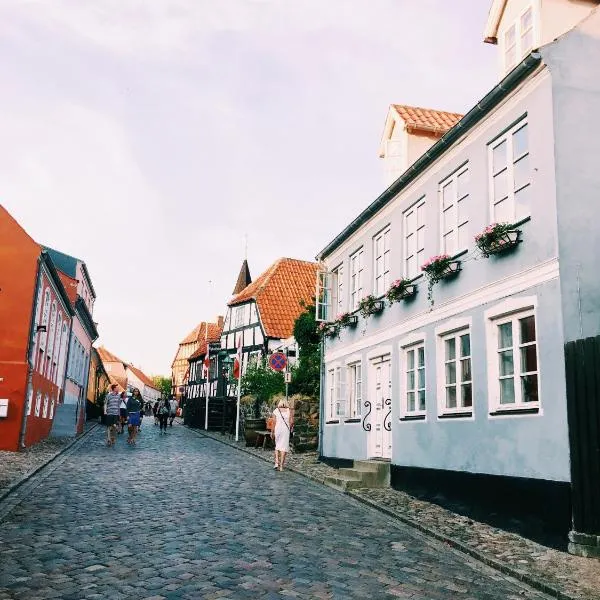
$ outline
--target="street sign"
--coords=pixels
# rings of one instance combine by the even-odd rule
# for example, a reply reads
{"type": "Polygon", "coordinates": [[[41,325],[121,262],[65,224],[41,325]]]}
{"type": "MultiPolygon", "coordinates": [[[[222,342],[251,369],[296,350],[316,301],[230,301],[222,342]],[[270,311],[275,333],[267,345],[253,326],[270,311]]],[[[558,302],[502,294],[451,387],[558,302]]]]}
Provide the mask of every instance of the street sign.
{"type": "Polygon", "coordinates": [[[283,371],[286,367],[287,363],[287,359],[285,354],[281,352],[274,352],[269,358],[269,365],[273,370],[278,371],[283,371]]]}
{"type": "Polygon", "coordinates": [[[287,371],[284,373],[285,383],[291,383],[292,375],[292,373],[288,371],[287,371]]]}

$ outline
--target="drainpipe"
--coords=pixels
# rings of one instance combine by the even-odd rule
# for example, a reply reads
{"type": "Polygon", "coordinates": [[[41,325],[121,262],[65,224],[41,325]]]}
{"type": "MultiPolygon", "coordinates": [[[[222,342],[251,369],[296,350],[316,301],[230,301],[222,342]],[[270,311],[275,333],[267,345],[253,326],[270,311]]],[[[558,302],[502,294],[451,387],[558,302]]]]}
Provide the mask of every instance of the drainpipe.
{"type": "Polygon", "coordinates": [[[322,335],[319,343],[320,347],[320,374],[319,378],[320,382],[319,393],[319,435],[318,450],[319,458],[322,458],[323,454],[324,421],[325,417],[324,392],[325,388],[324,381],[324,352],[325,348],[324,337],[322,335]]]}
{"type": "Polygon", "coordinates": [[[25,440],[27,421],[27,403],[32,386],[33,368],[33,363],[34,357],[31,356],[33,348],[33,343],[34,335],[38,335],[37,330],[37,323],[35,322],[36,312],[36,304],[40,287],[41,279],[41,255],[38,259],[38,265],[36,273],[36,281],[32,305],[31,317],[28,341],[26,352],[27,370],[27,384],[25,394],[19,439],[18,445],[20,449],[25,449],[25,440]]]}

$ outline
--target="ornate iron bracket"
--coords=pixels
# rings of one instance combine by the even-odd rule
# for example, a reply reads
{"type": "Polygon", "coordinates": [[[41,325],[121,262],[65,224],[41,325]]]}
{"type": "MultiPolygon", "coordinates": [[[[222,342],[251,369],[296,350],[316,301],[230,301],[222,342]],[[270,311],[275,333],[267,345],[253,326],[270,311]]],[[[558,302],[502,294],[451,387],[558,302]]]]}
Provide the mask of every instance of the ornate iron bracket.
{"type": "Polygon", "coordinates": [[[391,404],[392,402],[390,398],[386,398],[384,402],[384,406],[389,407],[389,409],[384,419],[383,425],[386,431],[391,431],[391,404]]]}
{"type": "Polygon", "coordinates": [[[362,426],[364,430],[368,432],[371,431],[371,423],[366,423],[366,418],[370,415],[371,411],[371,403],[369,400],[365,400],[364,405],[368,410],[364,416],[363,419],[362,426]]]}

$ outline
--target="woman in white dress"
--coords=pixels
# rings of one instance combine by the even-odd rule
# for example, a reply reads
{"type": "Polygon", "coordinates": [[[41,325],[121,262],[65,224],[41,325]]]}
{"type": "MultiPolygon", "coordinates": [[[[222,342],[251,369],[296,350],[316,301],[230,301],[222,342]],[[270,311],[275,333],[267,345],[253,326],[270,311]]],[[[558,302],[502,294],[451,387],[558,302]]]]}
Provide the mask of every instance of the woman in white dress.
{"type": "Polygon", "coordinates": [[[293,417],[286,401],[281,399],[273,413],[274,422],[275,454],[275,468],[282,472],[284,466],[286,454],[289,450],[290,433],[293,426],[293,417]]]}

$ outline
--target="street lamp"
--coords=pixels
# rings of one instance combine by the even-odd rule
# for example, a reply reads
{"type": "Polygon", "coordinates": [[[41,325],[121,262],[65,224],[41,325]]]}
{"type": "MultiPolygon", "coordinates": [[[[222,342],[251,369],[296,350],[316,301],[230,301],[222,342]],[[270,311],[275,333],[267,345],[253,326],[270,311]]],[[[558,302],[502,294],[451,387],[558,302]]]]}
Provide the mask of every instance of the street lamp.
{"type": "Polygon", "coordinates": [[[223,399],[223,409],[222,434],[226,433],[225,432],[226,412],[226,403],[228,388],[228,384],[231,372],[232,366],[234,362],[230,355],[227,352],[225,356],[222,360],[222,372],[224,380],[223,399]]]}

